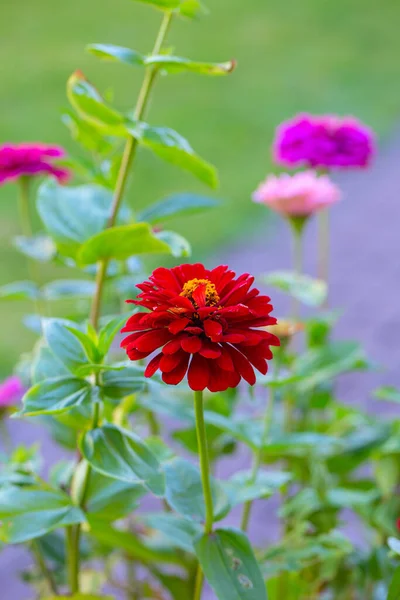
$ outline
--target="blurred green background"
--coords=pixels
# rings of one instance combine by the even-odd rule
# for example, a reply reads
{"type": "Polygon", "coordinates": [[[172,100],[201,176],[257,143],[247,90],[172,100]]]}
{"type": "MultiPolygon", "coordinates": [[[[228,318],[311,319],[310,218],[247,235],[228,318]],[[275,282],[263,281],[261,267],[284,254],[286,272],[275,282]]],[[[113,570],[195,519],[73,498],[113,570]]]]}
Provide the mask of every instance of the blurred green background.
{"type": "MultiPolygon", "coordinates": [[[[195,259],[213,251],[221,243],[232,243],[237,235],[245,236],[266,224],[265,210],[250,203],[251,192],[270,169],[270,146],[273,130],[277,123],[298,111],[354,113],[382,134],[389,132],[399,113],[400,97],[400,38],[398,32],[400,1],[394,0],[212,0],[208,17],[195,22],[181,21],[174,23],[169,39],[177,54],[195,59],[216,61],[237,58],[238,69],[230,77],[210,78],[193,75],[173,75],[158,82],[149,117],[151,123],[173,127],[190,140],[194,148],[218,167],[222,183],[217,195],[225,199],[224,207],[215,212],[176,223],[176,227],[194,243],[195,259]]],[[[30,140],[61,143],[74,153],[75,146],[61,122],[60,114],[66,106],[65,83],[70,73],[79,67],[101,91],[113,89],[116,106],[129,109],[134,102],[142,74],[141,70],[102,62],[86,54],[84,48],[87,43],[98,42],[126,45],[145,52],[150,51],[160,19],[158,12],[129,0],[72,0],[57,2],[53,0],[2,0],[0,30],[1,67],[0,122],[0,143],[30,140]]],[[[134,206],[142,206],[176,190],[208,191],[192,178],[146,154],[140,154],[128,201],[134,206]]],[[[18,231],[15,186],[7,185],[0,189],[1,232],[0,241],[0,284],[27,277],[24,259],[11,247],[11,239],[18,231]]],[[[20,351],[31,347],[33,336],[20,324],[21,314],[33,309],[25,304],[4,303],[0,315],[2,342],[0,349],[0,374],[9,373],[20,351]]],[[[41,267],[43,282],[53,273],[41,267]]]]}

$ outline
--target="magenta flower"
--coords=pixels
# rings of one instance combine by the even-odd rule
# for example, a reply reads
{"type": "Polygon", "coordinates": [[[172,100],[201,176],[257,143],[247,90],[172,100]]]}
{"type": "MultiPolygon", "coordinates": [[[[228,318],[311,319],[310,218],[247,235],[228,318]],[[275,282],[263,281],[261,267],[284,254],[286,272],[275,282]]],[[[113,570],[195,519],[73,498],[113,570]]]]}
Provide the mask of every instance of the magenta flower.
{"type": "Polygon", "coordinates": [[[13,181],[23,176],[29,176],[50,175],[56,178],[59,182],[64,183],[70,178],[70,172],[66,169],[54,164],[54,159],[60,158],[65,155],[65,151],[60,146],[52,146],[36,143],[26,143],[17,145],[7,144],[0,147],[0,185],[9,181],[13,181]]]}
{"type": "Polygon", "coordinates": [[[273,147],[274,158],[276,162],[288,166],[305,166],[328,169],[357,168],[368,166],[374,153],[374,134],[370,129],[353,117],[346,117],[342,118],[334,115],[315,116],[306,114],[301,114],[288,121],[282,123],[277,129],[273,147]]]}
{"type": "Polygon", "coordinates": [[[258,188],[253,195],[253,201],[264,204],[282,215],[286,217],[309,217],[314,213],[338,201],[340,197],[340,189],[332,182],[328,176],[317,176],[313,171],[297,172],[293,175],[287,174],[282,174],[278,176],[270,175],[258,188]]]}
{"type": "Polygon", "coordinates": [[[14,405],[18,403],[24,393],[25,389],[21,380],[16,376],[10,376],[1,383],[0,384],[0,410],[7,408],[14,405]]]}

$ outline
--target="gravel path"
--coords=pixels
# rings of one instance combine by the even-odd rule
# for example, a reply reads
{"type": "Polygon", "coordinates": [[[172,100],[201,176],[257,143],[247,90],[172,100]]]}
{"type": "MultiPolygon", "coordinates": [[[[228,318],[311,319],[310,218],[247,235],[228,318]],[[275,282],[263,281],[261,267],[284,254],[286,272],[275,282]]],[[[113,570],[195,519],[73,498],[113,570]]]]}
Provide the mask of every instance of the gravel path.
{"type": "MultiPolygon", "coordinates": [[[[347,402],[365,406],[381,415],[395,414],[397,408],[371,400],[369,392],[380,384],[400,385],[400,352],[397,347],[400,325],[399,282],[400,274],[400,130],[381,151],[374,168],[366,172],[349,173],[339,178],[344,192],[344,201],[332,209],[332,251],[330,304],[334,307],[342,309],[343,313],[336,330],[336,337],[344,339],[355,338],[362,342],[371,359],[385,365],[385,371],[381,369],[371,374],[359,374],[345,377],[339,389],[341,398],[347,402]]],[[[287,226],[277,219],[268,225],[268,230],[247,237],[239,244],[225,249],[218,258],[239,272],[250,271],[254,273],[271,270],[290,268],[290,238],[287,226]]],[[[1,597],[8,600],[30,600],[29,589],[18,580],[16,572],[29,565],[30,558],[20,548],[10,548],[0,554],[0,580],[2,584],[1,597]]],[[[13,442],[33,443],[42,439],[43,455],[55,461],[59,452],[47,439],[42,429],[14,421],[12,425],[13,442]]],[[[267,517],[272,506],[264,502],[257,505],[253,513],[251,537],[259,541],[271,535],[267,517]]],[[[306,246],[306,271],[315,274],[315,248],[313,232],[310,225],[306,246]]],[[[222,477],[247,464],[247,455],[244,451],[234,462],[223,465],[220,471],[222,477]]],[[[285,298],[274,293],[275,315],[284,315],[288,303],[285,298]]]]}

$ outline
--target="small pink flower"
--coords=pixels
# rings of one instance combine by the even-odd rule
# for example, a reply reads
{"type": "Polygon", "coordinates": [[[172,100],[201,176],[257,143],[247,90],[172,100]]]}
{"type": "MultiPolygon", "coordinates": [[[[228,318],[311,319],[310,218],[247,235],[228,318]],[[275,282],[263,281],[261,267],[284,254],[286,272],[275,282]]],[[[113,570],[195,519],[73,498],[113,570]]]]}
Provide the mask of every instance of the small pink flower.
{"type": "Polygon", "coordinates": [[[18,403],[22,396],[25,390],[22,381],[16,376],[10,376],[0,384],[0,410],[14,405],[18,403]]]}
{"type": "Polygon", "coordinates": [[[368,166],[374,153],[374,134],[369,128],[353,117],[341,117],[334,115],[315,116],[306,114],[301,114],[288,121],[282,123],[277,129],[273,147],[274,158],[276,162],[288,166],[306,166],[326,169],[357,168],[368,166]]]}
{"type": "Polygon", "coordinates": [[[298,172],[293,175],[287,174],[282,174],[278,176],[270,175],[258,188],[253,195],[253,201],[264,204],[286,217],[307,217],[320,210],[338,201],[340,197],[340,192],[338,187],[334,185],[328,176],[318,176],[312,171],[298,172]]]}
{"type": "Polygon", "coordinates": [[[60,183],[64,183],[69,179],[70,175],[68,170],[54,164],[54,159],[61,158],[65,155],[65,151],[60,146],[52,146],[36,143],[26,143],[17,145],[7,144],[0,147],[0,185],[9,181],[13,181],[23,176],[27,176],[50,175],[56,178],[60,183]]]}

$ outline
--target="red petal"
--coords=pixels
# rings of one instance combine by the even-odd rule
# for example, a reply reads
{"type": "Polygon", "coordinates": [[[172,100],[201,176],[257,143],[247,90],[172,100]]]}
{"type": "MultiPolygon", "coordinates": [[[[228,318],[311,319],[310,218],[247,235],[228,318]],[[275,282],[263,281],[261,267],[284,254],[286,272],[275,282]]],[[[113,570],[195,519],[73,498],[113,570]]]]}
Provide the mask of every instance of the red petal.
{"type": "Polygon", "coordinates": [[[233,371],[234,369],[234,364],[230,354],[226,347],[222,346],[221,349],[222,352],[220,357],[216,360],[217,365],[222,369],[228,371],[233,371]]]}
{"type": "Polygon", "coordinates": [[[160,353],[154,357],[148,364],[146,368],[144,373],[145,377],[152,377],[159,368],[161,359],[163,355],[164,354],[160,353]]]}
{"type": "Polygon", "coordinates": [[[170,341],[163,347],[162,352],[167,355],[176,353],[177,352],[181,349],[181,340],[178,336],[177,338],[173,339],[170,341]]]}
{"type": "Polygon", "coordinates": [[[171,385],[176,385],[180,383],[184,377],[186,373],[190,355],[186,353],[184,357],[176,368],[171,371],[167,373],[162,373],[162,378],[165,383],[171,385]]]}
{"type": "Polygon", "coordinates": [[[223,328],[221,324],[217,321],[209,319],[205,321],[204,322],[204,328],[206,335],[214,341],[218,341],[221,337],[222,332],[223,328]]]}
{"type": "Polygon", "coordinates": [[[189,367],[188,376],[188,383],[190,388],[195,391],[200,391],[204,390],[207,386],[209,380],[210,374],[209,365],[209,361],[200,355],[199,354],[195,354],[192,359],[191,363],[189,367]]]}
{"type": "Polygon", "coordinates": [[[171,322],[168,328],[171,333],[176,334],[182,331],[190,322],[190,320],[185,317],[183,317],[175,320],[171,322]]]}
{"type": "Polygon", "coordinates": [[[202,343],[199,337],[191,336],[193,337],[186,337],[181,340],[181,346],[184,351],[190,353],[196,353],[201,349],[202,345],[202,343]]]}
{"type": "Polygon", "coordinates": [[[221,348],[218,344],[210,342],[209,340],[203,340],[202,343],[202,347],[199,353],[206,358],[211,359],[215,359],[220,357],[221,355],[221,348]]]}
{"type": "Polygon", "coordinates": [[[155,329],[142,335],[135,343],[135,347],[142,352],[152,352],[158,348],[162,346],[171,339],[172,335],[167,329],[155,329]]]}
{"type": "Polygon", "coordinates": [[[129,349],[127,349],[126,352],[130,360],[134,361],[137,360],[141,360],[145,358],[151,354],[150,352],[146,352],[144,353],[137,350],[133,348],[129,349]]]}
{"type": "Polygon", "coordinates": [[[187,357],[185,351],[180,350],[173,355],[167,355],[163,354],[163,358],[161,360],[160,364],[160,368],[162,372],[170,372],[176,368],[180,363],[181,361],[185,361],[187,357]]]}
{"type": "Polygon", "coordinates": [[[249,361],[246,357],[233,347],[231,346],[229,349],[235,368],[238,372],[250,385],[254,385],[256,381],[254,370],[249,361]]]}

